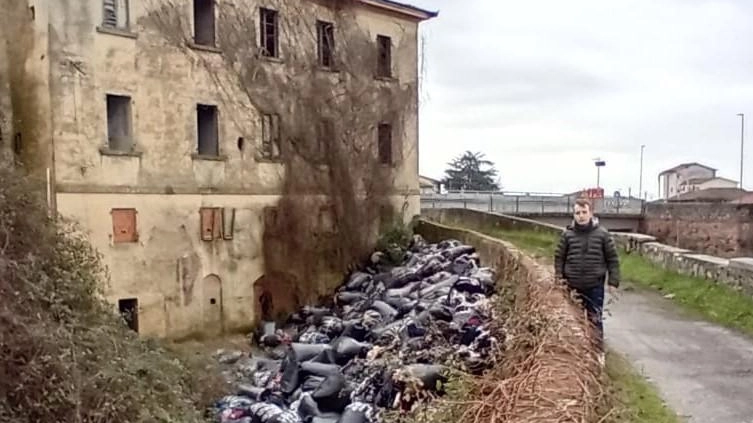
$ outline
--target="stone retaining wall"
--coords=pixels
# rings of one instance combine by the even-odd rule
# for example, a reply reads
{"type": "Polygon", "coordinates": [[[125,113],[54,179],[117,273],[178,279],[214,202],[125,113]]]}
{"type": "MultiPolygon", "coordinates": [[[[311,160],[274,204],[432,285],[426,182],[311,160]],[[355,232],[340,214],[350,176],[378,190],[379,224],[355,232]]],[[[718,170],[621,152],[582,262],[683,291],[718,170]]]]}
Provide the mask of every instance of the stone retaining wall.
{"type": "MultiPolygon", "coordinates": [[[[528,355],[520,358],[530,361],[527,367],[513,361],[505,361],[503,365],[522,372],[533,372],[535,368],[536,375],[512,375],[533,382],[517,387],[513,395],[506,397],[500,393],[499,401],[514,401],[511,422],[573,422],[588,421],[585,416],[593,416],[593,401],[598,391],[598,364],[587,340],[593,336],[582,310],[569,299],[564,289],[556,283],[551,269],[536,262],[509,243],[468,229],[466,222],[455,220],[463,215],[442,210],[434,217],[434,221],[444,217],[441,223],[420,219],[415,231],[432,243],[444,239],[455,239],[475,247],[484,265],[495,268],[498,278],[498,286],[509,286],[514,295],[516,315],[526,316],[526,328],[545,321],[552,322],[536,333],[541,345],[528,355]],[[461,223],[461,227],[446,226],[450,221],[461,223]]],[[[511,221],[502,219],[497,222],[501,225],[525,226],[529,224],[523,219],[511,221]]],[[[483,213],[473,212],[475,217],[487,223],[497,219],[485,217],[483,213]]],[[[511,332],[507,339],[523,338],[511,332]]]]}
{"type": "MultiPolygon", "coordinates": [[[[702,254],[660,243],[652,236],[641,234],[612,232],[612,236],[618,246],[623,250],[629,253],[635,252],[652,262],[664,268],[681,274],[698,277],[727,285],[745,294],[753,296],[753,258],[746,257],[729,259],[702,254]]],[[[530,220],[507,215],[495,214],[462,209],[427,210],[424,216],[430,219],[473,229],[491,228],[531,230],[559,234],[563,228],[530,220]]]]}

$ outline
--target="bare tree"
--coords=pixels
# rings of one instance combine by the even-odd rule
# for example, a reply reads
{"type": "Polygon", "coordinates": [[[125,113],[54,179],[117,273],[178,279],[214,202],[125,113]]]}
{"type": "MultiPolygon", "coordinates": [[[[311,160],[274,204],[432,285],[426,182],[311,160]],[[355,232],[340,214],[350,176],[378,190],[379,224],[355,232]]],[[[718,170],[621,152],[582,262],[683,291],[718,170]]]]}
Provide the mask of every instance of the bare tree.
{"type": "Polygon", "coordinates": [[[349,266],[366,255],[372,247],[381,217],[394,214],[388,196],[394,191],[396,170],[411,149],[403,145],[406,119],[417,107],[417,81],[401,82],[393,78],[379,78],[377,41],[359,23],[357,16],[360,0],[297,1],[274,0],[264,3],[270,12],[262,12],[246,2],[217,2],[216,43],[222,58],[220,62],[192,48],[196,35],[192,32],[185,0],[152,0],[143,24],[148,29],[155,29],[167,43],[202,64],[234,114],[235,123],[242,126],[261,114],[262,142],[257,148],[257,160],[281,161],[283,187],[275,218],[268,220],[264,238],[266,274],[285,275],[295,287],[298,301],[308,302],[327,292],[349,266]]]}

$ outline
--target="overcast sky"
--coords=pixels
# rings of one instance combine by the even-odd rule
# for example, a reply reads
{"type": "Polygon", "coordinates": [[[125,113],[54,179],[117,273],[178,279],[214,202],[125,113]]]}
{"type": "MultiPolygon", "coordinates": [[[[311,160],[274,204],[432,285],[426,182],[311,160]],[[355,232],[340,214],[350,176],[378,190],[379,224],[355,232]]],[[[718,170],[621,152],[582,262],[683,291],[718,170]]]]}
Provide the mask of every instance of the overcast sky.
{"type": "MultiPolygon", "coordinates": [[[[467,149],[482,152],[498,166],[504,190],[568,192],[596,184],[596,171],[592,159],[599,156],[607,162],[601,173],[602,186],[610,193],[616,190],[638,192],[640,145],[645,144],[643,190],[656,195],[658,172],[685,161],[697,161],[719,169],[719,176],[739,180],[740,140],[740,118],[736,113],[746,113],[746,127],[753,124],[753,0],[531,0],[514,2],[495,0],[407,0],[418,6],[441,12],[438,18],[421,24],[426,47],[420,116],[420,173],[429,177],[441,178],[449,160],[467,149]]],[[[753,188],[753,139],[748,140],[746,128],[745,188],[753,188]]]]}

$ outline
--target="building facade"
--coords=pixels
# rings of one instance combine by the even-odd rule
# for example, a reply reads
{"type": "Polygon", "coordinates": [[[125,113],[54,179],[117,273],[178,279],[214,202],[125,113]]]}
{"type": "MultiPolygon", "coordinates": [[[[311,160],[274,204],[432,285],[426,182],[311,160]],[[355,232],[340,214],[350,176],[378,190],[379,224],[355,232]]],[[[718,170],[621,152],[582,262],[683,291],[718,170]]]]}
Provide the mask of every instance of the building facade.
{"type": "MultiPolygon", "coordinates": [[[[215,82],[224,75],[223,24],[220,7],[247,12],[249,48],[263,51],[260,66],[277,67],[299,49],[322,48],[322,43],[297,43],[283,37],[282,25],[309,25],[319,29],[318,35],[337,45],[338,29],[327,24],[333,12],[327,2],[292,0],[153,0],[149,1],[107,0],[27,0],[16,2],[2,24],[8,72],[4,82],[12,101],[4,107],[14,114],[8,129],[17,140],[16,154],[29,169],[50,174],[51,205],[62,215],[76,220],[102,255],[110,275],[106,298],[122,311],[137,312],[132,326],[146,336],[177,338],[199,334],[210,335],[244,329],[254,324],[259,301],[253,285],[264,277],[263,236],[265,217],[280,197],[286,170],[274,141],[277,121],[253,104],[240,86],[220,87],[215,82]],[[183,23],[174,39],[183,46],[170,45],[149,22],[156,13],[166,13],[183,23]],[[308,5],[305,15],[287,16],[286,12],[299,3],[308,5]]],[[[354,19],[371,37],[383,68],[393,84],[411,84],[417,81],[419,23],[437,14],[387,0],[357,0],[354,19]]],[[[415,111],[399,133],[391,134],[389,153],[396,152],[401,160],[391,161],[395,184],[390,191],[396,205],[406,204],[408,219],[419,212],[418,153],[418,117],[415,111]]]]}
{"type": "Polygon", "coordinates": [[[736,188],[739,182],[732,180],[717,176],[717,170],[699,163],[685,163],[664,171],[659,174],[660,198],[667,199],[691,192],[708,189],[717,188],[736,188]]]}

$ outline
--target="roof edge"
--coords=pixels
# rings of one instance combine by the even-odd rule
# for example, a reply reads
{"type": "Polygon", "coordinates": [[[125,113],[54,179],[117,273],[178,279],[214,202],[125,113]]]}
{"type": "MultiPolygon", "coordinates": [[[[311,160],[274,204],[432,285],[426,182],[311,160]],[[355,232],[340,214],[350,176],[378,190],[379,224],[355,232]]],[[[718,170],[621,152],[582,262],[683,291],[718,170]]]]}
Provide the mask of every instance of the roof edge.
{"type": "Polygon", "coordinates": [[[416,19],[421,21],[430,19],[438,16],[439,12],[430,11],[406,4],[401,3],[391,0],[360,0],[361,3],[378,8],[386,10],[416,19]]]}

